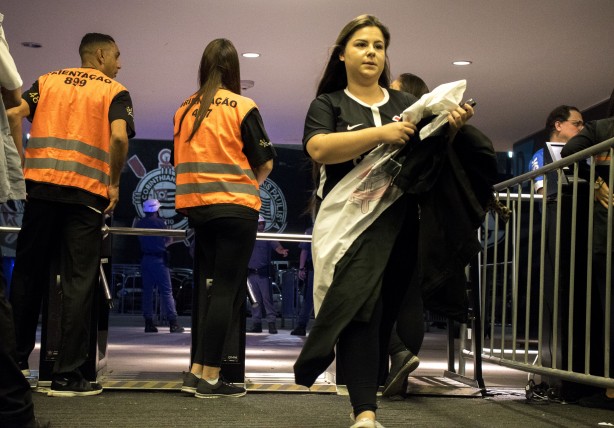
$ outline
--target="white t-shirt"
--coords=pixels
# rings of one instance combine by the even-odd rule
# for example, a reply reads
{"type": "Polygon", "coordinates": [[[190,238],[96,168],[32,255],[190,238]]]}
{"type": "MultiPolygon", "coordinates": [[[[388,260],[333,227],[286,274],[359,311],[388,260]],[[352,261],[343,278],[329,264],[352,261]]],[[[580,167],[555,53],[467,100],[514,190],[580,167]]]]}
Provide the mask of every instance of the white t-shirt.
{"type": "MultiPolygon", "coordinates": [[[[16,147],[10,134],[10,129],[5,109],[4,102],[0,93],[0,203],[4,203],[8,200],[23,200],[26,196],[25,183],[21,166],[21,160],[16,147]]],[[[19,89],[22,85],[22,80],[18,72],[13,59],[9,52],[8,45],[4,35],[2,24],[4,16],[0,13],[0,86],[9,90],[19,89]]]]}
{"type": "Polygon", "coordinates": [[[9,52],[9,48],[3,30],[2,24],[4,16],[0,13],[0,86],[9,90],[13,90],[21,87],[23,83],[21,78],[18,72],[14,61],[9,52]]]}

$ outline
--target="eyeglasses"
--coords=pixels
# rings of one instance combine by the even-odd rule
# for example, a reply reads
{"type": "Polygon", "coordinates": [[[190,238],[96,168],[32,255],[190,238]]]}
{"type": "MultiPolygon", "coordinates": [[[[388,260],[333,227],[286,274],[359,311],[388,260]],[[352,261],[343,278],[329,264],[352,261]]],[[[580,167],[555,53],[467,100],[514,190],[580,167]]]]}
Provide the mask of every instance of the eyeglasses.
{"type": "Polygon", "coordinates": [[[585,123],[581,120],[565,120],[561,122],[567,122],[571,123],[574,127],[579,128],[583,128],[584,124],[585,123]]]}

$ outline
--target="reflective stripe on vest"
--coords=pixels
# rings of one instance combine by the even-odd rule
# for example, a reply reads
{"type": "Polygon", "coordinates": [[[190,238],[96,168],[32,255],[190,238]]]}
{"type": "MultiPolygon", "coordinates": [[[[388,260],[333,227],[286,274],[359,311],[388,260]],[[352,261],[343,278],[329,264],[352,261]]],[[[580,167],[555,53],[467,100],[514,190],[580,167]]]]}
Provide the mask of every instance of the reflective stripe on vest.
{"type": "Polygon", "coordinates": [[[189,183],[181,185],[177,184],[177,193],[183,195],[194,193],[202,194],[219,192],[238,193],[244,193],[258,196],[260,192],[251,185],[243,184],[236,184],[224,182],[210,182],[208,183],[189,183]]]}
{"type": "Polygon", "coordinates": [[[186,162],[178,165],[176,169],[176,173],[187,174],[193,174],[204,173],[219,174],[242,175],[247,175],[252,180],[256,179],[251,169],[243,169],[237,165],[194,162],[186,162]]]}
{"type": "Polygon", "coordinates": [[[86,191],[107,197],[106,187],[110,181],[110,169],[108,161],[109,155],[101,150],[78,141],[63,140],[55,138],[33,138],[28,141],[28,156],[25,161],[25,168],[28,172],[26,178],[36,177],[38,181],[50,182],[58,185],[73,186],[76,181],[83,181],[82,177],[91,178],[81,187],[86,191]],[[75,151],[89,158],[88,165],[75,161],[75,151]],[[63,174],[56,174],[59,170],[63,174]]]}
{"type": "Polygon", "coordinates": [[[25,167],[29,169],[54,169],[58,171],[73,172],[79,175],[94,179],[108,186],[109,180],[109,175],[95,168],[89,167],[78,162],[74,161],[67,161],[58,159],[42,158],[28,158],[25,163],[25,167]]]}
{"type": "Polygon", "coordinates": [[[109,154],[103,150],[76,140],[59,139],[59,138],[48,137],[46,138],[32,138],[27,142],[27,147],[31,149],[54,148],[65,150],[70,150],[77,151],[82,154],[91,158],[107,163],[109,162],[109,154]]]}
{"type": "Polygon", "coordinates": [[[610,151],[606,151],[595,155],[595,165],[602,165],[609,166],[610,164],[611,159],[610,155],[610,151]]]}

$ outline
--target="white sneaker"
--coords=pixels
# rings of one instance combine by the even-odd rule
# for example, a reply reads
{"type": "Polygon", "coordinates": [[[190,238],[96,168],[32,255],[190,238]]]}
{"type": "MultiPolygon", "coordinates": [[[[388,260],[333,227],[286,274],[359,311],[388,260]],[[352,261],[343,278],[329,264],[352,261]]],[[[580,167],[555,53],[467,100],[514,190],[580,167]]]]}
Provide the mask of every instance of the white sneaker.
{"type": "Polygon", "coordinates": [[[355,422],[355,418],[353,412],[350,415],[351,420],[356,423],[354,423],[350,428],[383,428],[385,427],[375,420],[373,420],[366,418],[361,419],[355,422]]]}

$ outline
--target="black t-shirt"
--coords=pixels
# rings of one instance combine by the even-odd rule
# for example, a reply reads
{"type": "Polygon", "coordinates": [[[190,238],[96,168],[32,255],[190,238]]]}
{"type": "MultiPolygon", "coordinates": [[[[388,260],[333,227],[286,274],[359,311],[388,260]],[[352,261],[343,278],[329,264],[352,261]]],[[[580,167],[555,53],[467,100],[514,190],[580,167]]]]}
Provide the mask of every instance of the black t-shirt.
{"type": "MultiPolygon", "coordinates": [[[[586,122],[584,128],[575,136],[568,141],[563,147],[560,154],[565,157],[588,148],[614,137],[614,118],[609,118],[586,122]]],[[[607,182],[609,175],[609,162],[601,162],[596,164],[596,174],[607,182]]],[[[579,176],[588,180],[590,176],[590,170],[587,162],[580,162],[579,176]]]]}
{"type": "MultiPolygon", "coordinates": [[[[609,118],[592,121],[587,122],[582,130],[575,136],[568,141],[562,148],[561,155],[566,157],[598,144],[604,141],[614,137],[614,118],[609,118]]],[[[607,236],[608,210],[598,202],[595,202],[594,211],[593,236],[593,252],[597,254],[607,254],[607,236]]],[[[610,164],[609,153],[602,153],[604,158],[595,165],[596,174],[608,183],[610,164]]],[[[590,179],[590,168],[587,163],[581,161],[579,164],[579,176],[588,180],[590,179]]]]}
{"type": "Polygon", "coordinates": [[[252,167],[257,167],[276,157],[276,153],[267,134],[260,114],[258,109],[254,108],[246,115],[241,124],[241,136],[244,146],[242,150],[252,167]]]}
{"type": "MultiPolygon", "coordinates": [[[[327,94],[320,95],[312,102],[308,111],[304,130],[303,145],[306,154],[306,143],[314,136],[318,134],[326,134],[336,132],[349,132],[382,125],[402,120],[401,114],[408,107],[416,101],[415,97],[408,93],[382,88],[385,95],[382,101],[371,106],[359,100],[346,90],[342,90],[327,94]]],[[[367,153],[363,154],[354,160],[336,164],[324,165],[324,172],[321,176],[319,185],[321,190],[318,196],[325,197],[328,193],[367,153]]]]}

